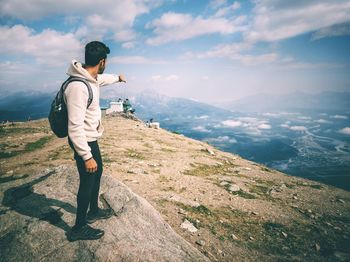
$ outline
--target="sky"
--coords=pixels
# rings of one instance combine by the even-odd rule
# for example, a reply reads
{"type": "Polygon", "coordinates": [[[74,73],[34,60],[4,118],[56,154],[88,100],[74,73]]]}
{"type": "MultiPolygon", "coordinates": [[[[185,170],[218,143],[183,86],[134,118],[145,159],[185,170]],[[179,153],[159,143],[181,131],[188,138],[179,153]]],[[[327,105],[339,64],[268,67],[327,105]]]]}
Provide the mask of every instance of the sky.
{"type": "Polygon", "coordinates": [[[51,92],[57,90],[63,80],[67,77],[65,73],[72,59],[83,61],[84,47],[89,41],[98,40],[105,42],[112,50],[108,57],[106,73],[124,74],[127,80],[126,85],[118,84],[111,88],[125,88],[137,92],[143,89],[153,89],[162,94],[177,97],[185,97],[205,102],[215,102],[228,101],[262,93],[275,94],[285,94],[297,91],[312,93],[327,91],[350,91],[350,0],[296,0],[292,1],[274,0],[233,1],[225,0],[118,0],[63,0],[59,1],[27,0],[0,0],[0,97],[15,91],[33,90],[51,92]]]}

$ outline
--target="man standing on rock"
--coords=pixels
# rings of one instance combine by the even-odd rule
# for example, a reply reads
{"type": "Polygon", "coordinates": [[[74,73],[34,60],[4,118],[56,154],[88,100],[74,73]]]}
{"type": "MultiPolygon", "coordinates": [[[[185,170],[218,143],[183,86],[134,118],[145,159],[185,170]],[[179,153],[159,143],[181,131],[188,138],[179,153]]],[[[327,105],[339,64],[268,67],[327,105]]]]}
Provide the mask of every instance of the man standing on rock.
{"type": "Polygon", "coordinates": [[[83,78],[90,84],[93,98],[91,103],[88,107],[89,93],[89,89],[82,81],[72,81],[68,85],[63,96],[67,106],[68,118],[68,143],[74,152],[74,156],[79,174],[80,182],[77,197],[77,210],[75,223],[68,235],[68,241],[100,239],[104,234],[104,231],[100,229],[94,229],[86,223],[92,223],[99,219],[106,219],[114,215],[111,209],[100,209],[98,206],[98,200],[100,185],[100,181],[103,170],[102,160],[97,139],[101,137],[104,129],[101,122],[101,111],[99,103],[100,93],[100,86],[112,84],[119,82],[126,82],[123,75],[103,74],[106,64],[107,54],[111,53],[108,47],[104,43],[97,41],[89,42],[85,47],[85,64],[82,64],[75,60],[73,60],[68,70],[67,75],[75,77],[83,78]]]}

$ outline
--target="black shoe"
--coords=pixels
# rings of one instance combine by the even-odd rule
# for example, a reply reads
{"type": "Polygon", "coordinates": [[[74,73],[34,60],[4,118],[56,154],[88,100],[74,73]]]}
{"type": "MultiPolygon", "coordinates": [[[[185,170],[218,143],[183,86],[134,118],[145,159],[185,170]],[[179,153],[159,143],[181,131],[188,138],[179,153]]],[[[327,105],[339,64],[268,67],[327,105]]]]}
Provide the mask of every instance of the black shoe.
{"type": "Polygon", "coordinates": [[[112,209],[106,208],[108,209],[98,209],[98,212],[94,213],[93,214],[90,210],[87,214],[86,219],[87,223],[92,223],[100,219],[107,219],[113,216],[114,215],[114,211],[112,209]]]}
{"type": "Polygon", "coordinates": [[[67,237],[68,241],[73,242],[71,241],[82,240],[95,240],[100,238],[104,235],[104,231],[100,229],[97,229],[93,228],[86,224],[87,225],[85,225],[78,229],[72,228],[67,237]]]}

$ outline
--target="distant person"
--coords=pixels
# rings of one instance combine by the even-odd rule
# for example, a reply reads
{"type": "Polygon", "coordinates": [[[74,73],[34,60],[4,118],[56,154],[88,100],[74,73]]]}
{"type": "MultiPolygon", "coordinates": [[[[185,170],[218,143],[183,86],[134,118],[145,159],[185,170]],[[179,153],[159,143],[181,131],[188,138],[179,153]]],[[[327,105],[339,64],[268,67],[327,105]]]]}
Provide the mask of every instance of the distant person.
{"type": "Polygon", "coordinates": [[[127,112],[134,113],[135,111],[135,109],[133,109],[131,104],[128,98],[127,97],[123,103],[123,109],[124,113],[129,113],[127,112]]]}
{"type": "Polygon", "coordinates": [[[75,81],[69,83],[64,94],[64,98],[67,106],[68,118],[68,143],[74,152],[74,156],[79,174],[80,181],[77,196],[77,210],[75,223],[68,235],[68,241],[95,239],[101,238],[104,234],[103,230],[90,227],[87,223],[91,223],[99,219],[107,219],[113,215],[112,209],[100,209],[98,206],[98,201],[100,185],[100,180],[103,170],[103,165],[98,143],[97,139],[101,137],[104,130],[101,120],[101,111],[99,103],[100,91],[100,86],[110,85],[119,82],[126,82],[123,75],[107,74],[103,74],[106,65],[107,55],[111,51],[103,42],[94,41],[89,43],[85,47],[85,65],[73,59],[67,73],[70,76],[83,78],[87,80],[91,86],[93,97],[92,104],[87,108],[89,95],[87,86],[83,82],[75,81]]]}

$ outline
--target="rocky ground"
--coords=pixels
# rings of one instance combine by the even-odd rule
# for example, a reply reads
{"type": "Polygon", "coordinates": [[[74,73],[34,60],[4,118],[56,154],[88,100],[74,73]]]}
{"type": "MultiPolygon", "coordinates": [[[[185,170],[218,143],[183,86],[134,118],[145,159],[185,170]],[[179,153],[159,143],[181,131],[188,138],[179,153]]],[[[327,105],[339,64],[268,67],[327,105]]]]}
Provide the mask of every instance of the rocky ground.
{"type": "MultiPolygon", "coordinates": [[[[146,199],[161,215],[176,232],[212,261],[350,261],[350,192],[309,180],[292,177],[229,153],[222,152],[204,143],[161,129],[148,128],[143,122],[118,116],[110,116],[103,119],[105,130],[104,135],[99,141],[104,163],[104,172],[114,177],[128,186],[132,191],[146,199]]],[[[64,165],[74,165],[73,154],[65,139],[58,139],[51,133],[47,121],[43,119],[0,127],[0,185],[4,186],[14,180],[29,179],[31,175],[46,169],[64,165]]],[[[0,206],[0,228],[2,214],[6,213],[6,207],[0,206]]]]}

